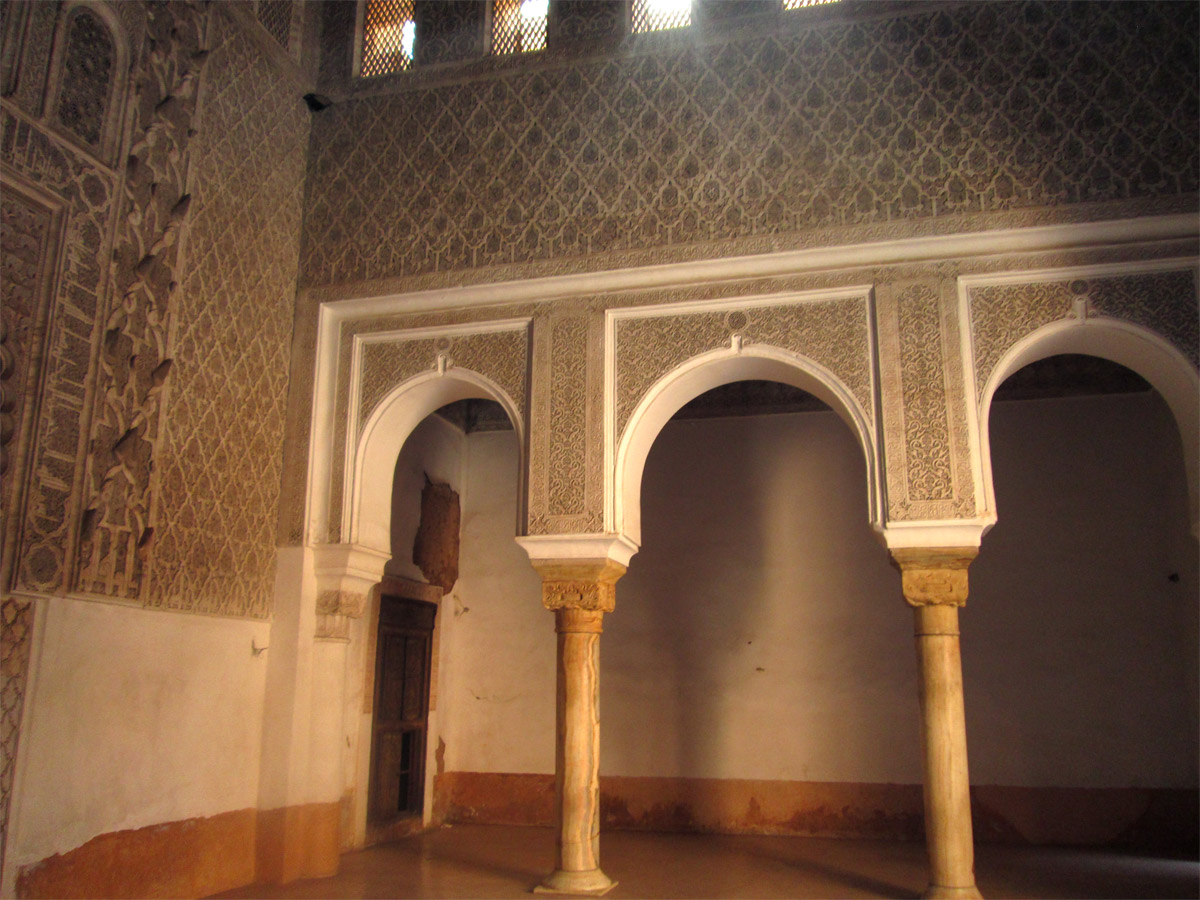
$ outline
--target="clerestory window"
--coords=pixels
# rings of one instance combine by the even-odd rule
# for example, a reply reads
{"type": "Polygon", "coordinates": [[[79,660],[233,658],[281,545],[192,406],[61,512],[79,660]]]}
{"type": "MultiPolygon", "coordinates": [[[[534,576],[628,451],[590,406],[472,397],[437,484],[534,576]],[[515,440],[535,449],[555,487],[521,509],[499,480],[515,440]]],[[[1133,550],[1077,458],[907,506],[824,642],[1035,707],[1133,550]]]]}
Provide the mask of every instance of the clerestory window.
{"type": "Polygon", "coordinates": [[[407,70],[412,66],[414,58],[416,31],[413,0],[364,0],[362,7],[362,41],[360,62],[358,74],[362,77],[379,76],[407,70]]]}
{"type": "Polygon", "coordinates": [[[692,0],[634,0],[632,12],[632,33],[641,33],[687,27],[692,23],[692,0]]]}
{"type": "Polygon", "coordinates": [[[533,52],[546,49],[549,0],[495,0],[493,9],[492,52],[499,55],[533,52]]]}
{"type": "Polygon", "coordinates": [[[830,4],[840,0],[783,0],[782,7],[785,11],[830,4]]]}

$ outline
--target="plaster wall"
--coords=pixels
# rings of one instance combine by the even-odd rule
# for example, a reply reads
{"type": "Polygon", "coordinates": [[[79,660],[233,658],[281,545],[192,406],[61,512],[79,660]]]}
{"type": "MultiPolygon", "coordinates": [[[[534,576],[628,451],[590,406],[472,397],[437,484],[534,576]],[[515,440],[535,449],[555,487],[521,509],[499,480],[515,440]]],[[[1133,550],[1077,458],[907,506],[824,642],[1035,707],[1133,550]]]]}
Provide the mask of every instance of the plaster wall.
{"type": "Polygon", "coordinates": [[[448,599],[454,606],[443,609],[443,622],[452,636],[442,644],[445,769],[449,771],[541,773],[554,772],[555,686],[556,641],[553,616],[541,604],[541,583],[525,552],[514,542],[517,498],[518,443],[513,432],[476,432],[467,437],[467,477],[463,517],[459,583],[448,599]]]}
{"type": "MultiPolygon", "coordinates": [[[[644,542],[618,586],[616,611],[606,617],[602,649],[602,772],[607,776],[920,784],[919,721],[911,616],[899,593],[899,579],[866,522],[862,455],[847,427],[832,412],[670,423],[652,448],[643,485],[644,542]]],[[[1196,785],[1196,545],[1187,533],[1185,485],[1174,424],[1158,397],[1146,395],[997,403],[992,416],[1001,522],[987,537],[971,572],[972,596],[961,616],[972,783],[1029,786],[1182,788],[1196,785]]],[[[467,772],[553,773],[554,632],[538,601],[538,581],[512,542],[516,442],[508,433],[469,435],[461,581],[455,589],[452,642],[443,645],[445,770],[467,772]]]]}
{"type": "Polygon", "coordinates": [[[971,597],[962,616],[967,725],[973,783],[1041,786],[1194,788],[1197,784],[1197,542],[1188,533],[1187,495],[1178,433],[1170,412],[1155,393],[1007,402],[993,405],[990,422],[998,518],[971,570],[971,597]]]}
{"type": "Polygon", "coordinates": [[[267,658],[251,651],[252,640],[260,647],[268,645],[269,623],[191,615],[170,615],[107,604],[58,598],[45,604],[42,635],[32,674],[30,711],[22,737],[23,768],[19,810],[8,849],[14,869],[72,849],[101,834],[255,808],[257,804],[259,755],[267,658]]]}

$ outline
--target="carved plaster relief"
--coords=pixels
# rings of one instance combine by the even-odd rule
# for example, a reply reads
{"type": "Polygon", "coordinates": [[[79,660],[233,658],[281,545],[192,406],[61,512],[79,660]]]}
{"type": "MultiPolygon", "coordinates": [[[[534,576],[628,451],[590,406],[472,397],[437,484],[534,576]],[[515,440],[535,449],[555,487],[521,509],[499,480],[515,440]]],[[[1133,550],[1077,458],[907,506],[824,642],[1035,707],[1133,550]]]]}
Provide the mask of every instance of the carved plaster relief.
{"type": "Polygon", "coordinates": [[[868,299],[865,292],[857,296],[826,298],[815,296],[792,301],[722,301],[704,310],[693,308],[675,312],[648,310],[644,316],[623,316],[616,321],[614,334],[615,434],[619,440],[636,405],[655,382],[687,360],[708,351],[731,346],[731,342],[767,344],[803,356],[825,367],[845,385],[859,406],[859,412],[869,427],[874,424],[871,323],[868,299]]]}
{"type": "Polygon", "coordinates": [[[78,591],[133,600],[140,598],[145,568],[155,540],[151,480],[161,432],[163,395],[174,362],[169,355],[170,329],[175,310],[185,224],[191,203],[188,185],[197,86],[206,53],[201,50],[204,14],[185,3],[159,6],[148,14],[148,53],[139,78],[133,139],[124,163],[124,198],[111,265],[111,299],[103,323],[103,338],[86,476],[78,563],[72,586],[78,591]]]}
{"type": "Polygon", "coordinates": [[[309,114],[292,83],[281,77],[250,31],[258,25],[239,22],[216,8],[211,22],[213,51],[205,66],[204,98],[193,148],[192,178],[198,188],[189,228],[186,266],[181,273],[173,334],[170,409],[159,452],[159,477],[155,515],[158,534],[145,602],[150,607],[263,618],[270,613],[275,563],[275,523],[279,501],[296,269],[309,114]]]}
{"type": "Polygon", "coordinates": [[[0,863],[3,859],[8,829],[8,815],[12,792],[19,742],[25,694],[31,654],[35,610],[33,602],[7,596],[0,604],[0,863]]]}
{"type": "Polygon", "coordinates": [[[1029,4],[937,6],[910,16],[745,34],[710,47],[666,40],[652,56],[626,52],[560,63],[556,70],[519,69],[473,80],[444,75],[442,85],[407,76],[389,84],[389,93],[355,98],[326,110],[314,125],[311,194],[305,225],[304,284],[322,285],[496,267],[491,282],[536,263],[543,275],[607,253],[605,268],[890,238],[913,233],[914,224],[959,217],[952,231],[978,230],[989,215],[1011,215],[1007,227],[1045,221],[1046,211],[1109,202],[1154,201],[1196,192],[1196,8],[1185,4],[1029,4]]]}
{"type": "Polygon", "coordinates": [[[529,534],[595,533],[603,529],[602,367],[603,315],[597,310],[590,310],[588,302],[560,305],[556,311],[538,320],[535,329],[534,405],[531,447],[529,534]]]}
{"type": "MultiPolygon", "coordinates": [[[[331,485],[340,486],[345,482],[347,458],[354,455],[365,424],[382,401],[398,386],[415,375],[458,367],[488,378],[508,394],[521,420],[526,418],[529,357],[529,319],[496,321],[389,332],[354,334],[364,323],[350,323],[343,329],[334,446],[346,448],[344,453],[334,453],[331,485]]],[[[331,489],[328,542],[339,543],[344,502],[342,489],[331,489]]]]}
{"type": "Polygon", "coordinates": [[[1171,343],[1195,365],[1198,361],[1198,301],[1194,268],[1171,271],[1097,274],[1086,269],[1054,273],[1051,280],[1026,280],[969,286],[966,299],[973,353],[976,401],[980,403],[999,360],[1023,338],[1052,323],[1081,315],[1113,318],[1150,329],[1171,343]]]}
{"type": "Polygon", "coordinates": [[[879,285],[876,290],[878,309],[883,427],[887,461],[888,513],[891,520],[933,520],[972,517],[976,512],[971,456],[960,362],[956,302],[953,281],[932,280],[922,282],[879,285]]]}
{"type": "MultiPolygon", "coordinates": [[[[44,330],[48,336],[40,384],[30,392],[40,404],[36,418],[31,422],[26,453],[28,479],[21,533],[13,558],[13,587],[28,591],[51,592],[64,590],[75,543],[79,485],[86,433],[88,388],[100,309],[100,293],[106,281],[109,214],[113,206],[113,176],[66,149],[38,127],[6,107],[0,111],[0,158],[33,193],[53,198],[44,202],[62,206],[62,256],[46,263],[58,268],[44,330]]],[[[6,200],[14,183],[5,178],[6,200]]]]}

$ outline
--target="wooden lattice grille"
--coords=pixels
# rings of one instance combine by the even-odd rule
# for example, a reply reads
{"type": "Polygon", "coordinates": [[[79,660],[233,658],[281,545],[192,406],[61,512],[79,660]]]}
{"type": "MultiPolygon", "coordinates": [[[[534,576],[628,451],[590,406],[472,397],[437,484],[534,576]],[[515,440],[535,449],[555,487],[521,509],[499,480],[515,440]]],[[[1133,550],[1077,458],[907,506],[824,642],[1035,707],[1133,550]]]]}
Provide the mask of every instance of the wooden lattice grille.
{"type": "Polygon", "coordinates": [[[538,51],[546,48],[548,12],[548,0],[496,0],[494,7],[492,52],[499,55],[538,51]]]}
{"type": "Polygon", "coordinates": [[[360,76],[365,77],[383,75],[406,70],[411,67],[414,57],[415,35],[414,6],[413,0],[366,0],[363,16],[363,38],[360,76]]]}

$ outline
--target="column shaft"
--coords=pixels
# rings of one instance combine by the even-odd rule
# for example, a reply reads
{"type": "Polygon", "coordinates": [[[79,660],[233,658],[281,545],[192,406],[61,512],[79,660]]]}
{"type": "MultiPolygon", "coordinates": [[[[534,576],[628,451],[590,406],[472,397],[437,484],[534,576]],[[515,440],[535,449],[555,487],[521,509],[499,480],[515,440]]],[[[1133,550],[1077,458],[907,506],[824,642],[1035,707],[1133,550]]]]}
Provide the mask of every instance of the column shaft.
{"type": "Polygon", "coordinates": [[[925,821],[931,876],[927,897],[980,897],[975,884],[964,705],[957,606],[927,605],[914,608],[916,640],[921,688],[922,732],[923,736],[925,821]]]}
{"type": "Polygon", "coordinates": [[[556,613],[556,629],[558,633],[557,698],[557,752],[556,756],[558,868],[565,872],[585,872],[599,868],[599,641],[603,612],[561,608],[556,613]]]}

